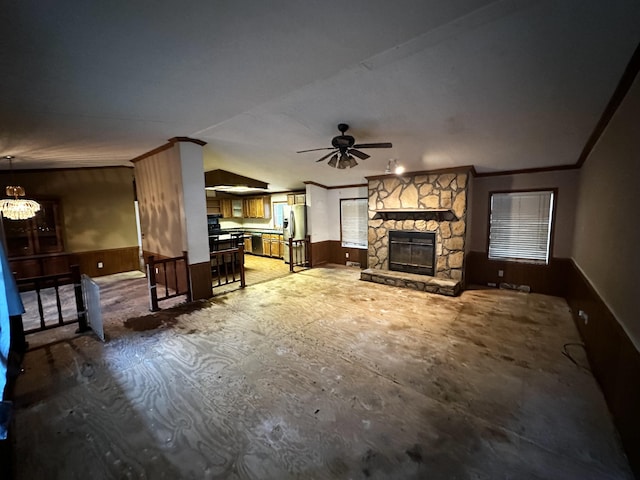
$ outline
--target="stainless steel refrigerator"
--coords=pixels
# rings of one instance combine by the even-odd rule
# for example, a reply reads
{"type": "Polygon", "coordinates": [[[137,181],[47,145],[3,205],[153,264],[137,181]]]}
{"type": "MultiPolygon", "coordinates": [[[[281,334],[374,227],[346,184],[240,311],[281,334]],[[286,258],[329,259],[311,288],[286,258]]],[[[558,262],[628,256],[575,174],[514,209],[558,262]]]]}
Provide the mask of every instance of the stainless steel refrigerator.
{"type": "MultiPolygon", "coordinates": [[[[284,228],[283,232],[284,238],[284,257],[285,263],[289,263],[290,258],[289,247],[289,238],[296,240],[303,240],[307,234],[306,209],[306,205],[290,205],[284,206],[283,212],[284,216],[284,228]]],[[[304,246],[296,246],[294,252],[294,263],[306,262],[304,246]]]]}

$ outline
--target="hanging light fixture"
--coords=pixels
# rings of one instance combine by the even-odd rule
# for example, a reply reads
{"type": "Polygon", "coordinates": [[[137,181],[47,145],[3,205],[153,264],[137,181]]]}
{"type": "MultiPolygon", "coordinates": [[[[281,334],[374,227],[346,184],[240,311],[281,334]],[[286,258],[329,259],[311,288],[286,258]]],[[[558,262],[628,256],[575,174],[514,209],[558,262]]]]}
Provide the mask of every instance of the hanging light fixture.
{"type": "Polygon", "coordinates": [[[405,169],[402,165],[400,165],[397,159],[393,158],[388,161],[388,164],[386,168],[385,173],[386,174],[394,173],[398,175],[404,173],[405,169]]]}
{"type": "MultiPolygon", "coordinates": [[[[14,198],[5,198],[0,201],[0,211],[4,217],[14,220],[21,220],[33,218],[40,209],[40,204],[36,201],[18,197],[25,197],[25,189],[21,186],[15,186],[11,185],[6,187],[6,196],[14,198]]],[[[12,162],[13,156],[8,155],[4,157],[9,160],[10,165],[11,177],[13,184],[13,175],[12,162]]]]}

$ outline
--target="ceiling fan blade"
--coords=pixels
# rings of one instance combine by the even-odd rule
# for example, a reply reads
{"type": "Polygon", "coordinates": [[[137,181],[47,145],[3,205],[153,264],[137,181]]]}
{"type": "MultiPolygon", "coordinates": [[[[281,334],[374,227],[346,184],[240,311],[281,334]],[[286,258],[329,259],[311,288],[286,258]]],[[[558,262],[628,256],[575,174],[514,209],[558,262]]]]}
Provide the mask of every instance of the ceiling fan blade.
{"type": "Polygon", "coordinates": [[[338,155],[336,154],[335,153],[328,163],[328,165],[335,168],[337,163],[338,155]]]}
{"type": "Polygon", "coordinates": [[[330,152],[330,153],[317,160],[316,162],[321,162],[332,155],[333,154],[336,152],[334,151],[335,152],[330,152]]]}
{"type": "Polygon", "coordinates": [[[361,144],[353,145],[352,148],[392,148],[392,143],[370,143],[366,144],[361,144]]]}
{"type": "Polygon", "coordinates": [[[295,152],[297,153],[303,153],[316,151],[327,150],[333,150],[336,148],[334,147],[329,147],[325,148],[321,148],[306,150],[300,151],[295,152]]]}
{"type": "Polygon", "coordinates": [[[349,150],[349,153],[354,155],[362,160],[365,160],[371,157],[367,154],[358,150],[352,148],[352,149],[349,150]]]}

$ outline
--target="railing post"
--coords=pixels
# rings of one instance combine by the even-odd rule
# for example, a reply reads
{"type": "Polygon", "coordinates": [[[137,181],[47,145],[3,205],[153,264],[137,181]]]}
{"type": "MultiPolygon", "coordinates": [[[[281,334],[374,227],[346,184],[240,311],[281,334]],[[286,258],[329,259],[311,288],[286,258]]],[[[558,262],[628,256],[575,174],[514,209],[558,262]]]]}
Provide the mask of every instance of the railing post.
{"type": "Polygon", "coordinates": [[[153,255],[148,257],[147,268],[148,285],[149,289],[150,299],[150,311],[154,312],[160,310],[158,305],[158,301],[156,287],[155,264],[153,255]]]}
{"type": "MultiPolygon", "coordinates": [[[[187,302],[191,302],[192,300],[191,280],[190,273],[188,256],[188,252],[187,251],[183,251],[184,262],[185,266],[186,273],[187,291],[187,302]]],[[[176,286],[176,293],[177,291],[177,284],[176,286]]]]}
{"type": "Polygon", "coordinates": [[[75,333],[82,333],[88,331],[90,329],[87,323],[87,316],[82,290],[80,269],[79,265],[72,265],[71,268],[72,280],[74,288],[79,327],[75,333]]]}
{"type": "Polygon", "coordinates": [[[306,235],[305,238],[305,245],[306,255],[307,267],[310,268],[312,267],[312,258],[311,243],[311,239],[310,235],[306,235]]]}
{"type": "Polygon", "coordinates": [[[289,244],[289,264],[290,272],[294,272],[294,264],[293,262],[294,258],[293,251],[294,253],[293,246],[293,240],[290,236],[288,240],[289,244]]]}
{"type": "Polygon", "coordinates": [[[240,282],[241,288],[244,288],[246,284],[245,281],[244,257],[244,244],[239,242],[238,247],[238,255],[240,263],[240,282]]]}
{"type": "Polygon", "coordinates": [[[40,282],[40,279],[36,278],[34,283],[37,297],[38,313],[39,311],[40,321],[40,326],[43,330],[45,327],[44,310],[42,302],[40,282]]]}

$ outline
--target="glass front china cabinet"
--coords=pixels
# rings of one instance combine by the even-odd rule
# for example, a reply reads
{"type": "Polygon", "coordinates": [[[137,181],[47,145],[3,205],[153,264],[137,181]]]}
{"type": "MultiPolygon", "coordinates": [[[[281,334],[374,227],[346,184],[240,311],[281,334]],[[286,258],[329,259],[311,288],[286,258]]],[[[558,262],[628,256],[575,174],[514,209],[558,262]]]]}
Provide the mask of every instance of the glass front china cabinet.
{"type": "Polygon", "coordinates": [[[33,218],[25,220],[13,220],[2,217],[7,247],[7,253],[9,258],[59,253],[64,251],[59,203],[55,200],[36,200],[41,204],[41,209],[33,218]]]}

